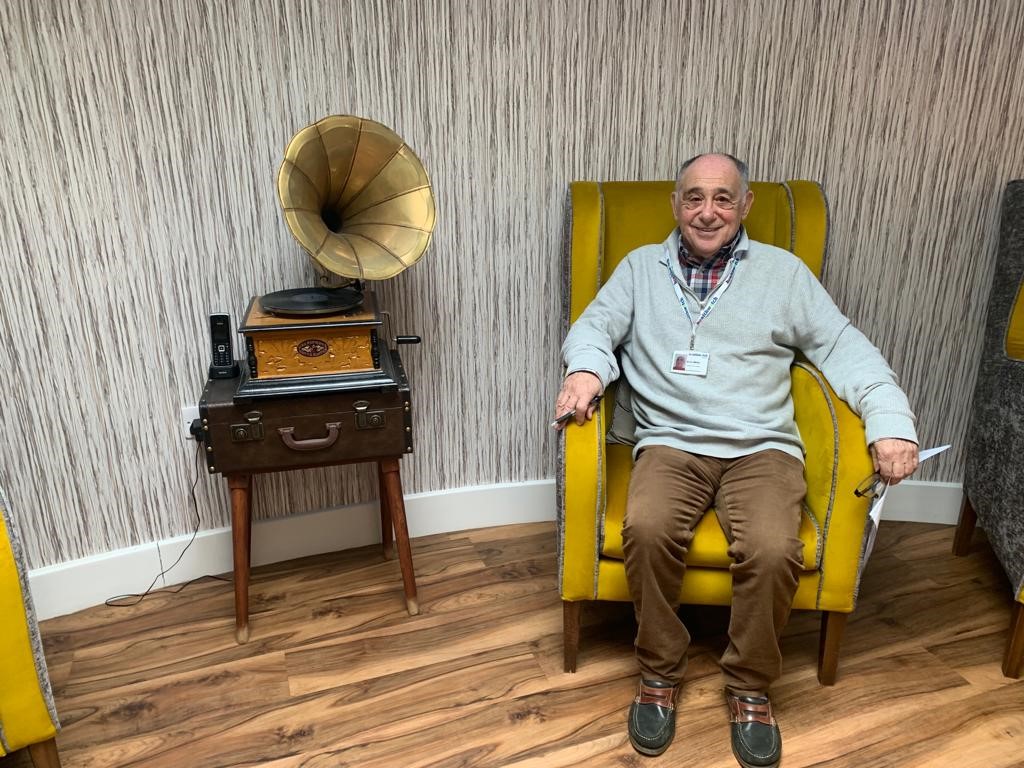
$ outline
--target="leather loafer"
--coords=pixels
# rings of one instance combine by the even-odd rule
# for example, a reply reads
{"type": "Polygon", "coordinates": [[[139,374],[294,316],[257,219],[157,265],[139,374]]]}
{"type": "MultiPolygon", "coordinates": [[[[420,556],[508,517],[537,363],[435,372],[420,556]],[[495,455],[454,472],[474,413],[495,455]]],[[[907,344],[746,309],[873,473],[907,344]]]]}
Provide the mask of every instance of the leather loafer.
{"type": "Polygon", "coordinates": [[[773,768],[779,764],[781,757],[781,734],[772,713],[770,701],[767,696],[738,696],[727,692],[726,697],[730,712],[731,743],[734,755],[743,768],[773,768]]]}
{"type": "Polygon", "coordinates": [[[662,681],[641,679],[637,695],[630,707],[628,721],[628,732],[631,744],[641,754],[652,756],[660,755],[668,748],[674,736],[675,726],[675,698],[678,686],[662,681]]]}

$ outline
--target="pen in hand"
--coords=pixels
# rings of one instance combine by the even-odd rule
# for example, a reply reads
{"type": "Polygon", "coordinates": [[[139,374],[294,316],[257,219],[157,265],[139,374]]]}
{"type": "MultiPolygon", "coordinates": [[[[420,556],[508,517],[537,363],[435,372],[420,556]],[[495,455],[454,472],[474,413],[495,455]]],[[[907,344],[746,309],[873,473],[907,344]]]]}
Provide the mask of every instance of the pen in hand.
{"type": "MultiPolygon", "coordinates": [[[[576,413],[576,409],[572,409],[558,417],[550,423],[550,428],[555,428],[567,422],[574,417],[576,413]]],[[[591,400],[590,405],[596,405],[601,399],[601,395],[597,395],[591,400]]]]}

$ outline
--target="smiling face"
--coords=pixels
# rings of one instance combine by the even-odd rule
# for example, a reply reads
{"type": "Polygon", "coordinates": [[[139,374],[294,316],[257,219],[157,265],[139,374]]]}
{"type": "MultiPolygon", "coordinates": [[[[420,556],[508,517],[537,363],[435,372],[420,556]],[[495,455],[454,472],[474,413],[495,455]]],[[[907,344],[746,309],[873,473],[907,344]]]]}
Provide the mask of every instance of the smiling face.
{"type": "Polygon", "coordinates": [[[754,194],[745,188],[740,173],[733,160],[721,155],[704,155],[691,163],[677,180],[676,188],[671,197],[673,212],[678,223],[682,238],[689,252],[703,260],[709,259],[733,239],[750,209],[754,194]]]}

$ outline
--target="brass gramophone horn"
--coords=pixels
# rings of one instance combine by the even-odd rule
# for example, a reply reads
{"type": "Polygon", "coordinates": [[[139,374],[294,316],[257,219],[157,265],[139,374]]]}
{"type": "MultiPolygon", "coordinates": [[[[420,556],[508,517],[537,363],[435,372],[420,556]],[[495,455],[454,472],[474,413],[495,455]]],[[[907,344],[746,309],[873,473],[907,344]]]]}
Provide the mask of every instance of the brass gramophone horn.
{"type": "Polygon", "coordinates": [[[428,247],[435,224],[435,207],[429,179],[418,157],[397,134],[379,123],[354,116],[329,116],[298,132],[289,143],[278,176],[278,192],[287,227],[320,269],[343,278],[377,280],[393,277],[415,263],[428,247]]]}

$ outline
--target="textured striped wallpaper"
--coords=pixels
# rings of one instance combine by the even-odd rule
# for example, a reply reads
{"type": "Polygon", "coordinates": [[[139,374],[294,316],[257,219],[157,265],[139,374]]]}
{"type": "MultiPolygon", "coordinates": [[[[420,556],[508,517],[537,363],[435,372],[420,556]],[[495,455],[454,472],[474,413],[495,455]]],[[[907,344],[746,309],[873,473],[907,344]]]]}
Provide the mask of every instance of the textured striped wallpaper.
{"type": "MultiPolygon", "coordinates": [[[[425,343],[402,353],[414,387],[417,452],[402,463],[407,492],[551,477],[555,446],[545,425],[558,381],[558,272],[564,190],[571,179],[668,179],[682,159],[700,150],[725,149],[749,159],[754,177],[820,179],[830,197],[834,228],[824,281],[841,306],[887,355],[909,391],[925,444],[952,441],[956,448],[920,472],[921,479],[957,481],[994,253],[998,196],[1007,179],[1024,175],[1024,6],[1019,0],[705,1],[631,0],[251,0],[3,0],[0,4],[0,255],[0,327],[4,350],[0,470],[35,567],[190,531],[194,448],[178,434],[178,409],[197,401],[206,372],[206,314],[225,309],[237,320],[252,295],[306,284],[312,273],[279,214],[274,182],[283,149],[295,131],[330,113],[358,114],[390,125],[418,152],[434,181],[439,227],[423,261],[378,289],[400,332],[421,334],[425,343]]],[[[377,485],[368,467],[258,477],[257,517],[268,517],[372,499],[377,485]]],[[[229,523],[224,482],[203,475],[196,489],[204,528],[229,523]]]]}

